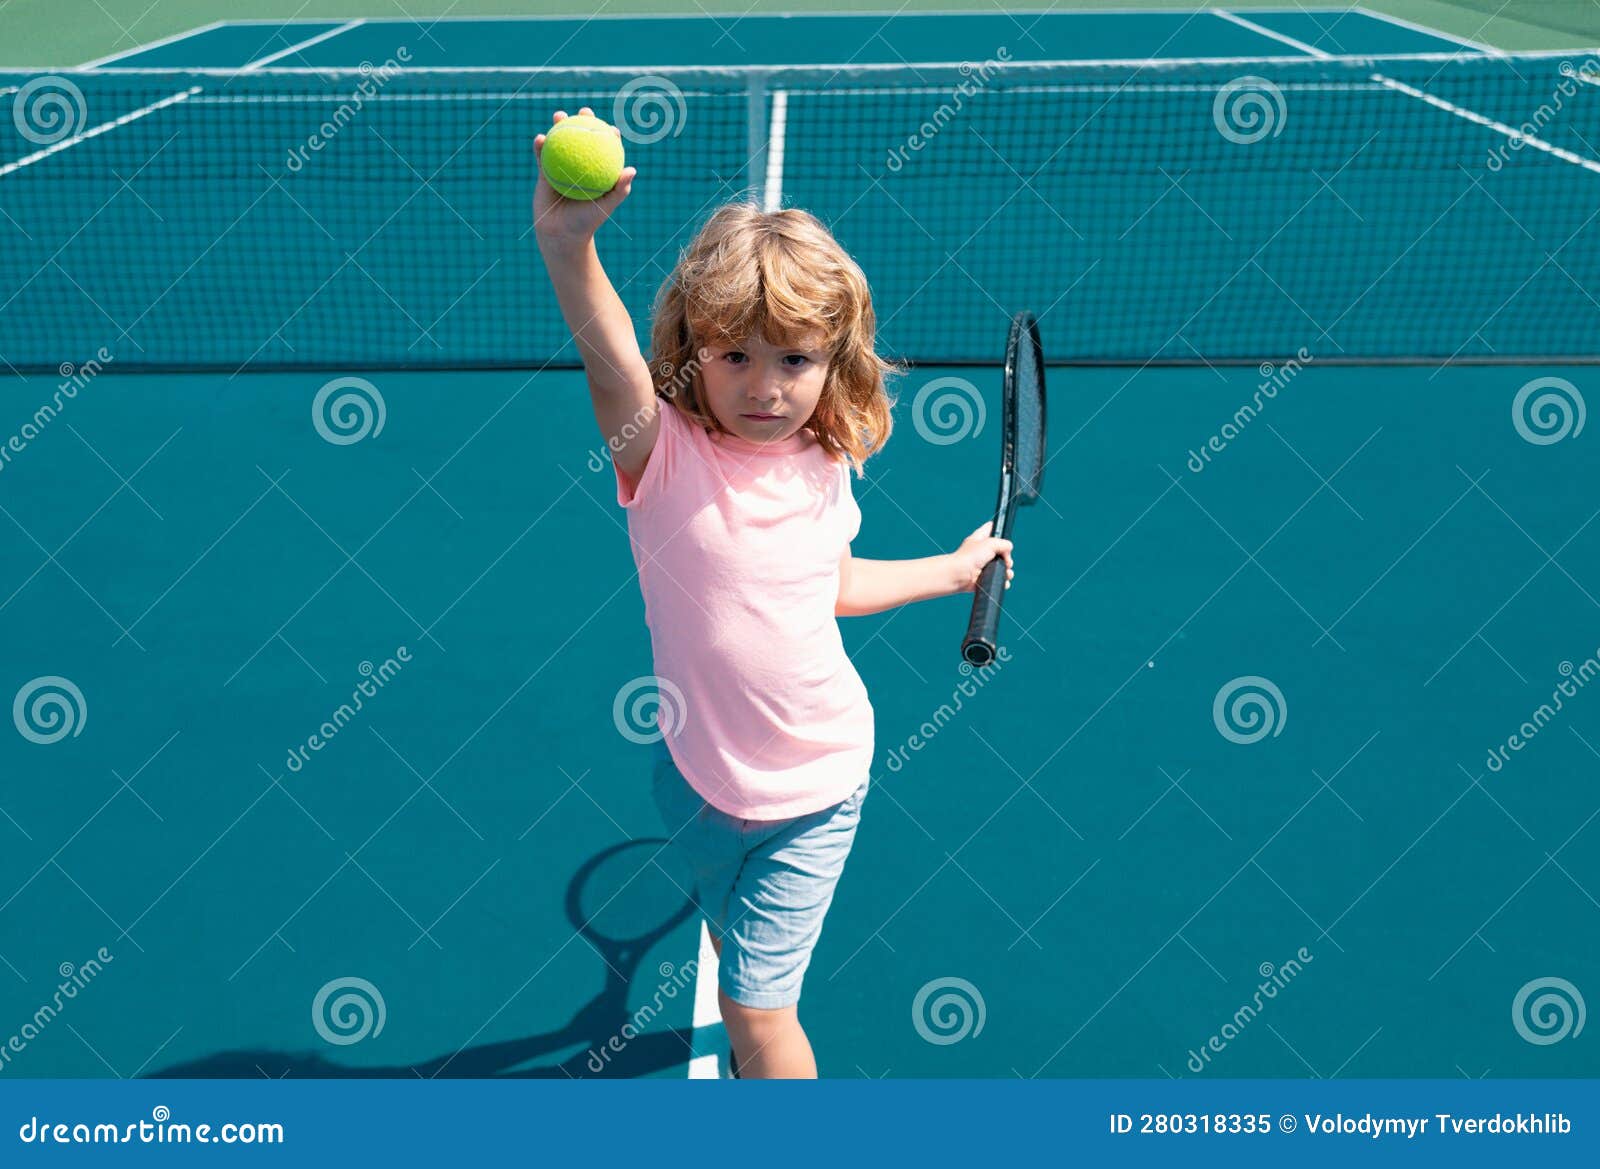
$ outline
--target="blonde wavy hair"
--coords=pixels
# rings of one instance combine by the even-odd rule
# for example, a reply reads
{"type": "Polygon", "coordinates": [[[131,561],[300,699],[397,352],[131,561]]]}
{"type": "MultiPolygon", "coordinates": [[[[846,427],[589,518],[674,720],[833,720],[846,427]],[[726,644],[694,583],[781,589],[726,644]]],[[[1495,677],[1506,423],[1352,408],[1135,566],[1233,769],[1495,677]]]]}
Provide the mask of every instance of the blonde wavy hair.
{"type": "Polygon", "coordinates": [[[875,348],[876,321],[868,283],[861,269],[816,217],[797,208],[769,212],[752,203],[736,202],[719,207],[687,246],[656,297],[649,364],[656,392],[701,425],[722,431],[707,404],[699,374],[698,350],[709,344],[730,344],[757,335],[778,346],[821,328],[830,357],[824,390],[806,427],[830,455],[847,460],[859,476],[866,459],[883,448],[892,430],[892,401],[885,382],[902,368],[878,355],[875,348]]]}

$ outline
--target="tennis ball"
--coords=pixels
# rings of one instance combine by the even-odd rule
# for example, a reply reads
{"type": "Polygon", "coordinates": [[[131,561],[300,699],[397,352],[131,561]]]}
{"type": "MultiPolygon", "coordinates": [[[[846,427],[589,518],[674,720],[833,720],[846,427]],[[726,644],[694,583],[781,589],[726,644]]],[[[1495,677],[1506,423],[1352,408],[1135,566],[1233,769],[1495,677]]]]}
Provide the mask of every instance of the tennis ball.
{"type": "Polygon", "coordinates": [[[624,151],[620,138],[607,123],[591,115],[578,114],[568,117],[557,123],[548,133],[541,152],[543,172],[553,188],[564,197],[580,200],[594,200],[607,193],[617,182],[624,165],[624,151]]]}

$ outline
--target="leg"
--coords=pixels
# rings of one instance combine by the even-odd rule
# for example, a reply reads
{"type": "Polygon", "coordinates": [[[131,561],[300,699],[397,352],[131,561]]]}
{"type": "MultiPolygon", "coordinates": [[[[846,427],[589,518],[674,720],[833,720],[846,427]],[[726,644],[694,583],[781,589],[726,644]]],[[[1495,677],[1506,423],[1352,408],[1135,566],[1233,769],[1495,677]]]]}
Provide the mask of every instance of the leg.
{"type": "MultiPolygon", "coordinates": [[[[737,1004],[733,1004],[721,992],[719,986],[719,1013],[723,1019],[725,1029],[729,1034],[728,1069],[730,1077],[735,1079],[744,1078],[737,1054],[733,1047],[732,1030],[727,1021],[731,1013],[737,1008],[737,1004]]],[[[716,956],[720,962],[723,942],[707,921],[707,935],[716,956]]]]}
{"type": "Polygon", "coordinates": [[[754,838],[729,900],[730,921],[719,948],[719,1006],[728,1033],[738,1078],[816,1078],[818,1069],[810,1043],[797,1017],[803,978],[854,838],[865,784],[852,797],[821,812],[747,831],[754,838]]]}
{"type": "Polygon", "coordinates": [[[766,1010],[741,1006],[719,990],[719,1005],[737,1061],[738,1075],[741,1079],[816,1078],[817,1070],[814,1056],[808,1039],[799,1023],[797,1006],[766,1010]]]}

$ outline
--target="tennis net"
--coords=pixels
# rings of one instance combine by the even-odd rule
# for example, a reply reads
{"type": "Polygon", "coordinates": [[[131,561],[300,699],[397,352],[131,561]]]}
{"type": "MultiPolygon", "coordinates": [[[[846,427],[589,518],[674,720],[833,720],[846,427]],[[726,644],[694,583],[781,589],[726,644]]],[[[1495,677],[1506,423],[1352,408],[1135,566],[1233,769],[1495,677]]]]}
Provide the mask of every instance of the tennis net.
{"type": "Polygon", "coordinates": [[[0,75],[0,271],[0,362],[20,371],[52,369],[104,349],[124,368],[199,369],[539,366],[578,359],[542,271],[531,227],[532,141],[555,109],[587,105],[624,128],[638,185],[601,237],[602,257],[643,334],[653,295],[694,228],[723,200],[744,196],[815,211],[860,261],[874,289],[884,350],[915,362],[995,362],[994,339],[1017,309],[1035,311],[1052,361],[1256,361],[1307,351],[1323,361],[1523,360],[1592,354],[1600,320],[1600,63],[1574,54],[938,67],[614,72],[420,70],[96,71],[0,75]]]}

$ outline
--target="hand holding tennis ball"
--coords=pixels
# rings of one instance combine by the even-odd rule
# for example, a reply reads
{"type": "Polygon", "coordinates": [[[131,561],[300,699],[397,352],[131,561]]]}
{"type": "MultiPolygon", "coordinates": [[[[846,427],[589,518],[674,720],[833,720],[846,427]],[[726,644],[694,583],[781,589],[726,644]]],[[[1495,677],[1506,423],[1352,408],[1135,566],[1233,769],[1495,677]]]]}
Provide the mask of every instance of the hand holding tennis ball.
{"type": "Polygon", "coordinates": [[[576,116],[557,110],[550,132],[536,136],[534,145],[540,171],[534,206],[536,228],[543,239],[587,240],[629,193],[636,168],[624,167],[624,152],[619,130],[597,118],[589,107],[583,107],[576,116]]]}

